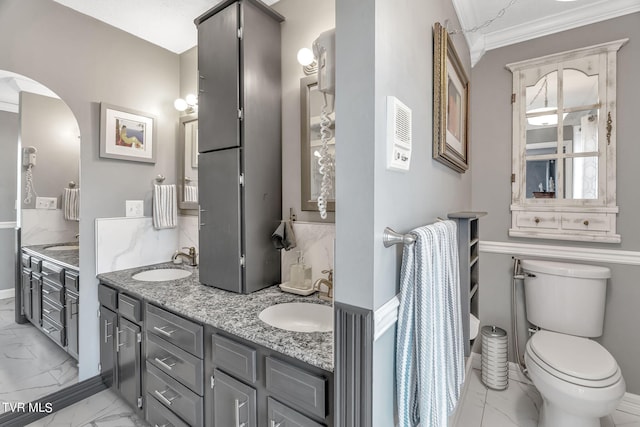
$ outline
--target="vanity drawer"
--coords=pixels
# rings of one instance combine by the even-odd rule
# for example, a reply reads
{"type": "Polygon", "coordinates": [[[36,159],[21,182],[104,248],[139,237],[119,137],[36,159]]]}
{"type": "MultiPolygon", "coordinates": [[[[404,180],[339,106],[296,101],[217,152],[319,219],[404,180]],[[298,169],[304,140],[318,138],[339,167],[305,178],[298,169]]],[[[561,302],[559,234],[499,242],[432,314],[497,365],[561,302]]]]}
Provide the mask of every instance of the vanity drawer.
{"type": "Polygon", "coordinates": [[[323,427],[323,425],[316,422],[270,397],[267,400],[267,414],[269,425],[270,426],[276,425],[285,427],[323,427]]]}
{"type": "Polygon", "coordinates": [[[146,392],[154,397],[164,406],[169,409],[193,427],[203,427],[203,398],[199,396],[178,382],[162,372],[157,368],[147,361],[146,366],[147,371],[146,392]]]}
{"type": "Polygon", "coordinates": [[[43,277],[42,282],[42,293],[43,299],[48,299],[52,303],[60,305],[60,307],[64,307],[64,295],[63,286],[60,284],[52,281],[47,277],[43,277]]]}
{"type": "Polygon", "coordinates": [[[152,334],[147,334],[146,349],[146,355],[147,361],[200,395],[204,394],[204,388],[203,384],[204,380],[203,360],[198,358],[152,334]]]}
{"type": "Polygon", "coordinates": [[[41,273],[42,267],[42,262],[44,262],[40,259],[32,256],[30,262],[32,271],[36,273],[41,273]]]}
{"type": "Polygon", "coordinates": [[[516,224],[518,227],[522,227],[542,229],[558,229],[560,224],[558,216],[554,213],[538,212],[540,213],[532,212],[517,212],[516,224]]]}
{"type": "Polygon", "coordinates": [[[286,403],[292,404],[304,411],[322,418],[326,417],[326,391],[327,381],[326,379],[309,373],[301,369],[285,363],[270,357],[266,357],[266,387],[270,394],[286,403]]]}
{"type": "Polygon", "coordinates": [[[30,268],[31,266],[31,256],[25,253],[22,253],[21,256],[21,263],[23,267],[30,268]]]}
{"type": "Polygon", "coordinates": [[[609,231],[613,229],[610,223],[610,219],[606,214],[600,215],[573,213],[562,213],[562,228],[566,230],[578,230],[601,231],[609,231]]]}
{"type": "Polygon", "coordinates": [[[136,299],[124,294],[118,294],[118,312],[125,317],[135,322],[139,322],[142,320],[141,315],[141,302],[136,299]]]}
{"type": "Polygon", "coordinates": [[[41,269],[43,278],[47,278],[51,281],[61,285],[61,287],[64,283],[64,268],[61,267],[55,264],[51,263],[47,261],[42,261],[41,269]]]}
{"type": "Polygon", "coordinates": [[[65,270],[65,288],[73,291],[77,293],[79,292],[79,277],[78,273],[71,270],[65,270]]]}
{"type": "Polygon", "coordinates": [[[200,358],[203,358],[203,327],[191,321],[150,304],[146,304],[146,308],[145,325],[147,332],[157,335],[180,348],[200,358]]]}
{"type": "Polygon", "coordinates": [[[45,317],[43,317],[42,322],[42,329],[44,333],[48,335],[51,339],[60,345],[64,347],[65,344],[64,329],[62,326],[56,324],[45,317]]]}
{"type": "Polygon", "coordinates": [[[247,381],[253,384],[256,380],[256,350],[227,338],[217,334],[213,334],[213,364],[227,373],[236,377],[247,381]]]}
{"type": "Polygon", "coordinates": [[[147,393],[146,398],[146,411],[145,417],[146,421],[152,426],[161,427],[159,426],[189,427],[189,425],[185,423],[168,409],[156,400],[152,395],[147,393]]]}
{"type": "Polygon", "coordinates": [[[46,316],[49,320],[53,321],[59,325],[65,325],[64,309],[53,304],[46,298],[43,298],[42,303],[42,310],[43,316],[46,316]]]}
{"type": "Polygon", "coordinates": [[[117,296],[118,294],[116,290],[100,283],[98,295],[100,304],[113,311],[117,311],[117,300],[118,302],[117,296]]]}

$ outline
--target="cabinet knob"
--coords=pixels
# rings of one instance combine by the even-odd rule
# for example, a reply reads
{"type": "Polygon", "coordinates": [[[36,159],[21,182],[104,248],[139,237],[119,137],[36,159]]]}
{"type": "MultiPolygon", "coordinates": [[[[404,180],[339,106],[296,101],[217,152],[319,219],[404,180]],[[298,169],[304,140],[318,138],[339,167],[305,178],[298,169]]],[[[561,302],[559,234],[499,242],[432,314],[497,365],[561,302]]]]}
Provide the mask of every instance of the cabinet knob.
{"type": "Polygon", "coordinates": [[[584,220],[583,223],[586,227],[587,226],[589,225],[589,221],[588,220],[584,220]]]}
{"type": "Polygon", "coordinates": [[[534,222],[537,224],[541,223],[540,222],[540,218],[536,217],[535,216],[534,222]]]}

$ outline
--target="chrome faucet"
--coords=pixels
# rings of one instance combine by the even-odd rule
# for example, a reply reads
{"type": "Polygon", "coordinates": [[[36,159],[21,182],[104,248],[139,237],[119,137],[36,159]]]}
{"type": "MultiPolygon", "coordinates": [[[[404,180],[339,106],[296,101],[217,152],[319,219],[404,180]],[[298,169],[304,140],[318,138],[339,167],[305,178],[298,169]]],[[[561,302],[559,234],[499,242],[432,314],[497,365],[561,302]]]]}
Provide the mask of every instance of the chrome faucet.
{"type": "Polygon", "coordinates": [[[329,301],[333,301],[333,268],[328,270],[323,270],[322,273],[324,274],[328,274],[328,278],[321,278],[316,280],[313,285],[313,289],[319,291],[318,297],[325,300],[329,301]],[[327,291],[322,293],[321,288],[323,284],[327,287],[327,291]]]}
{"type": "Polygon", "coordinates": [[[184,247],[181,249],[188,249],[189,253],[182,252],[178,250],[177,249],[172,258],[172,262],[181,257],[182,257],[188,260],[189,262],[188,266],[192,266],[194,267],[198,265],[197,262],[197,255],[195,247],[184,247]]]}

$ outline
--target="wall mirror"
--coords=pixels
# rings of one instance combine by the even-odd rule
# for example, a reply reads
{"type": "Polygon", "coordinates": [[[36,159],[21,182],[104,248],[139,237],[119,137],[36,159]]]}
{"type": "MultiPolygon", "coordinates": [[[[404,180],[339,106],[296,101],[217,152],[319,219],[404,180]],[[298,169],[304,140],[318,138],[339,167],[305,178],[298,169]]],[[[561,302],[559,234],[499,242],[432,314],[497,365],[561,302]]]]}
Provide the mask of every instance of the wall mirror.
{"type": "Polygon", "coordinates": [[[616,148],[615,128],[616,106],[616,54],[626,39],[506,65],[513,75],[512,215],[511,236],[619,243],[621,238],[616,232],[616,148]]]}
{"type": "Polygon", "coordinates": [[[181,178],[179,208],[185,210],[198,209],[198,121],[197,114],[191,114],[180,118],[180,150],[182,158],[179,162],[179,175],[181,178]]]}
{"type": "MultiPolygon", "coordinates": [[[[317,200],[320,190],[322,179],[319,169],[318,160],[321,143],[320,124],[320,115],[324,101],[322,93],[317,88],[317,77],[313,75],[301,79],[300,87],[301,103],[301,194],[302,211],[318,211],[317,200]]],[[[332,186],[326,211],[335,211],[335,177],[332,177],[332,186]]],[[[329,150],[330,155],[335,159],[335,139],[331,139],[329,150]]],[[[331,130],[335,131],[335,111],[330,114],[331,120],[331,130]]]]}

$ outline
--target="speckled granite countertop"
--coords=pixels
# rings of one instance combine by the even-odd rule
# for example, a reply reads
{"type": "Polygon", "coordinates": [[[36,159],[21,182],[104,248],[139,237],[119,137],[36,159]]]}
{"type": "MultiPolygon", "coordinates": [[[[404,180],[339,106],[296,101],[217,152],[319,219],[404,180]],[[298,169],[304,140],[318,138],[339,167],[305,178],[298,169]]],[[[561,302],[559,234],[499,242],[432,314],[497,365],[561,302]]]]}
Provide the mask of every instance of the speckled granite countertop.
{"type": "Polygon", "coordinates": [[[269,325],[258,319],[258,314],[265,308],[274,304],[290,302],[308,302],[328,305],[328,303],[320,300],[314,295],[305,297],[282,292],[276,285],[247,295],[238,294],[203,285],[199,281],[198,269],[185,266],[177,266],[170,263],[159,264],[100,274],[97,276],[100,281],[174,312],[202,323],[210,325],[247,340],[328,371],[333,371],[333,332],[302,333],[282,330],[269,325]],[[141,271],[159,268],[180,268],[194,272],[191,276],[183,279],[161,282],[145,282],[132,279],[133,275],[141,271]]]}
{"type": "Polygon", "coordinates": [[[79,249],[63,250],[49,250],[50,247],[63,246],[77,246],[78,242],[67,242],[65,243],[61,243],[38,245],[23,246],[22,249],[29,253],[40,257],[44,259],[61,265],[64,267],[73,269],[79,271],[79,249]]]}

